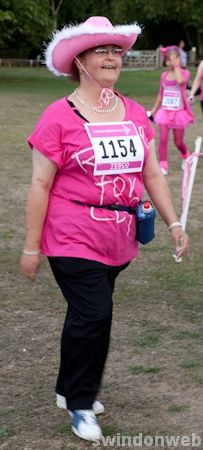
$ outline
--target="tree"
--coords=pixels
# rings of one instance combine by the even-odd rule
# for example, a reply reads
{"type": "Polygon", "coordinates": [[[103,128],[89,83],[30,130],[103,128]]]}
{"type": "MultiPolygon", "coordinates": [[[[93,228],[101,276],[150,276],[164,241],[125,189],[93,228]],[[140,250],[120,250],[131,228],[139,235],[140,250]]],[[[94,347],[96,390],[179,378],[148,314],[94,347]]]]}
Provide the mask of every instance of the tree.
{"type": "Polygon", "coordinates": [[[50,7],[53,20],[53,31],[57,28],[58,22],[58,16],[62,5],[64,1],[65,0],[60,0],[57,2],[54,0],[50,0],[49,3],[50,3],[50,7]]]}
{"type": "Polygon", "coordinates": [[[180,22],[182,22],[191,47],[197,46],[200,54],[203,55],[203,3],[198,0],[184,0],[184,2],[179,2],[176,0],[176,13],[180,22]]]}
{"type": "Polygon", "coordinates": [[[48,0],[41,1],[39,0],[3,0],[0,12],[1,28],[5,31],[1,36],[1,40],[0,45],[1,55],[24,57],[42,52],[43,41],[47,39],[47,35],[50,33],[51,27],[51,21],[49,13],[48,15],[49,9],[48,0]]]}
{"type": "Polygon", "coordinates": [[[62,27],[68,23],[72,22],[74,24],[85,20],[92,15],[106,15],[114,24],[131,23],[137,21],[143,29],[142,37],[136,43],[136,48],[155,48],[161,44],[177,44],[180,39],[185,39],[188,47],[197,46],[201,56],[203,53],[203,3],[199,0],[167,0],[77,0],[72,1],[68,0],[1,0],[0,9],[0,53],[1,57],[11,56],[22,57],[33,57],[43,51],[43,41],[47,42],[50,35],[53,29],[62,27]]]}
{"type": "Polygon", "coordinates": [[[0,15],[0,30],[1,28],[0,37],[0,49],[4,48],[5,45],[9,45],[9,43],[12,37],[14,27],[17,25],[17,21],[14,14],[12,10],[10,10],[9,5],[10,2],[7,0],[2,0],[1,2],[0,15]]]}

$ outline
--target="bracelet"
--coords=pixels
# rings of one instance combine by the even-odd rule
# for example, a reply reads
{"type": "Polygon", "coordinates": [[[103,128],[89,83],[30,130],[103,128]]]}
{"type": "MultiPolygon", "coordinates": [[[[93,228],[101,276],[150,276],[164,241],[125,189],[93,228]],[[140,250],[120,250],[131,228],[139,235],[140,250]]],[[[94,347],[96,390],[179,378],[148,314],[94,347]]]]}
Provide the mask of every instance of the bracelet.
{"type": "Polygon", "coordinates": [[[40,255],[41,252],[37,250],[35,251],[29,251],[24,249],[22,252],[23,254],[29,256],[40,255]]]}
{"type": "Polygon", "coordinates": [[[182,227],[181,223],[178,221],[172,223],[168,226],[168,230],[171,231],[171,229],[177,226],[182,227]]]}

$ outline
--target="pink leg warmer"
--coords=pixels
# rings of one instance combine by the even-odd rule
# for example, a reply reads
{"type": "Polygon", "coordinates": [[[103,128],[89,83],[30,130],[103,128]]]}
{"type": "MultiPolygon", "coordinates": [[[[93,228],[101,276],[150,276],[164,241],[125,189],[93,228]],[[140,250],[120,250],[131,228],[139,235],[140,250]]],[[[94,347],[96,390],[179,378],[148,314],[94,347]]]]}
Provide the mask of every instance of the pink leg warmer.
{"type": "Polygon", "coordinates": [[[187,159],[186,158],[191,155],[190,154],[188,147],[186,145],[183,140],[184,136],[184,129],[173,129],[173,131],[174,143],[180,152],[183,159],[187,159]]]}
{"type": "Polygon", "coordinates": [[[168,127],[164,125],[159,125],[159,142],[158,146],[159,154],[160,165],[163,169],[167,170],[168,168],[168,149],[169,131],[170,131],[168,127]]]}

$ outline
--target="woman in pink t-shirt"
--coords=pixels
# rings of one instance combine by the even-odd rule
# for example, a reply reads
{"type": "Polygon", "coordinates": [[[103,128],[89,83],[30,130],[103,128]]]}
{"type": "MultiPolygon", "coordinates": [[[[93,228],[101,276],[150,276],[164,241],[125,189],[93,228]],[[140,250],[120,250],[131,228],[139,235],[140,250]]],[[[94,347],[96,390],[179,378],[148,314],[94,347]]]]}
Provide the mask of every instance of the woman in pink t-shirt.
{"type": "Polygon", "coordinates": [[[56,33],[46,50],[46,63],[49,69],[57,75],[67,75],[78,81],[78,88],[68,96],[52,103],[41,116],[28,140],[33,153],[33,175],[28,197],[26,213],[26,237],[21,263],[22,272],[31,280],[35,280],[41,261],[41,254],[47,255],[55,278],[69,304],[61,340],[61,359],[56,388],[58,406],[69,410],[72,420],[72,430],[79,437],[92,441],[100,439],[102,432],[94,414],[103,412],[104,408],[96,399],[100,386],[109,346],[112,315],[112,298],[116,277],[138,254],[135,211],[142,197],[144,186],[171,233],[177,257],[181,257],[188,249],[188,237],[183,231],[171,201],[168,186],[161,172],[156,158],[154,142],[154,131],[143,107],[134,101],[124,97],[114,91],[114,85],[119,76],[122,64],[122,56],[135,42],[140,29],[137,24],[113,27],[106,17],[92,17],[80,25],[67,27],[56,33]]]}
{"type": "Polygon", "coordinates": [[[186,160],[190,155],[189,149],[184,141],[184,136],[185,130],[194,120],[194,116],[190,108],[190,106],[186,96],[186,89],[190,74],[188,70],[181,68],[180,56],[178,47],[174,46],[171,46],[160,49],[164,61],[168,70],[162,73],[160,81],[160,88],[158,96],[152,109],[151,114],[159,128],[159,141],[158,146],[160,165],[162,171],[164,175],[167,175],[169,166],[168,161],[168,148],[169,134],[170,130],[173,130],[174,143],[179,150],[182,161],[182,169],[184,169],[186,160]]]}
{"type": "Polygon", "coordinates": [[[194,101],[194,96],[197,95],[197,92],[200,88],[200,103],[202,112],[203,114],[203,61],[201,61],[198,66],[196,75],[192,84],[192,86],[189,97],[189,100],[192,104],[194,101]]]}

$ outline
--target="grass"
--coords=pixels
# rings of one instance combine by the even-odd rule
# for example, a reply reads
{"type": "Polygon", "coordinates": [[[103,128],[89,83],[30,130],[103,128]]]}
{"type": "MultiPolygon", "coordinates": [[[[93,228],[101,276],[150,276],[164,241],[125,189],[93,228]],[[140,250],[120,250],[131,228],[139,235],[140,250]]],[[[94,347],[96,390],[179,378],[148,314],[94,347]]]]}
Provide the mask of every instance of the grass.
{"type": "MultiPolygon", "coordinates": [[[[52,74],[46,69],[42,67],[38,68],[4,67],[0,67],[0,73],[1,81],[0,88],[0,92],[18,95],[27,94],[45,95],[56,96],[63,96],[64,92],[68,93],[72,91],[72,89],[75,84],[68,83],[67,78],[62,76],[58,77],[52,74]]],[[[117,88],[125,95],[143,97],[154,97],[158,92],[158,82],[161,72],[160,70],[148,71],[150,70],[126,71],[124,70],[117,84],[117,88]]],[[[194,69],[192,69],[192,73],[194,73],[194,69]]]]}
{"type": "Polygon", "coordinates": [[[154,335],[150,334],[146,336],[141,338],[142,339],[137,340],[137,345],[141,346],[142,347],[148,347],[150,348],[155,346],[159,343],[160,339],[160,336],[158,335],[154,335]]]}
{"type": "Polygon", "coordinates": [[[175,405],[171,405],[168,409],[169,412],[176,413],[181,413],[187,409],[188,407],[189,406],[185,405],[173,404],[175,405]]]}
{"type": "Polygon", "coordinates": [[[6,429],[4,429],[0,428],[0,438],[4,438],[8,436],[8,433],[6,429]]]}
{"type": "Polygon", "coordinates": [[[137,366],[133,366],[135,367],[130,367],[130,372],[135,375],[142,374],[155,374],[160,372],[161,370],[161,368],[159,367],[151,367],[137,366]]]}
{"type": "Polygon", "coordinates": [[[203,331],[202,329],[198,331],[196,331],[184,330],[180,332],[175,335],[175,339],[178,340],[178,339],[183,340],[187,339],[188,341],[188,338],[194,340],[203,340],[203,331]]]}
{"type": "Polygon", "coordinates": [[[198,360],[191,360],[193,361],[189,360],[191,361],[186,361],[181,364],[181,367],[185,368],[183,369],[187,369],[191,370],[189,369],[201,368],[203,365],[202,361],[198,360]]]}
{"type": "MultiPolygon", "coordinates": [[[[106,412],[99,420],[106,436],[118,434],[133,436],[141,432],[145,435],[188,435],[192,433],[201,434],[203,418],[202,409],[202,368],[203,352],[202,348],[203,290],[202,276],[203,270],[202,220],[203,176],[203,162],[200,158],[194,184],[187,229],[191,239],[190,254],[177,266],[172,258],[173,248],[167,229],[158,216],[156,222],[156,239],[148,245],[140,248],[140,257],[123,272],[117,282],[114,299],[114,315],[111,345],[105,372],[101,397],[106,412]]],[[[26,144],[26,140],[34,125],[40,112],[53,100],[70,92],[73,88],[64,77],[54,77],[43,68],[4,68],[0,67],[0,94],[2,107],[0,111],[1,133],[1,143],[0,162],[1,166],[0,189],[3,194],[0,199],[1,224],[0,229],[1,246],[0,259],[1,273],[0,282],[1,294],[1,359],[3,363],[0,374],[2,391],[1,399],[0,436],[3,450],[47,450],[88,449],[90,445],[72,436],[69,419],[66,412],[56,410],[54,394],[55,379],[58,368],[60,334],[65,314],[66,306],[52,276],[46,259],[44,258],[38,280],[32,284],[21,277],[18,266],[24,235],[24,206],[31,173],[31,156],[26,144]]],[[[148,108],[152,106],[158,89],[159,71],[145,71],[129,72],[122,72],[118,87],[122,93],[131,96],[148,108]]],[[[181,188],[182,176],[179,157],[171,138],[169,155],[170,167],[168,181],[177,213],[181,213],[181,188]]],[[[186,131],[186,141],[192,150],[196,136],[202,133],[202,120],[198,101],[195,105],[196,123],[186,131]]]]}

